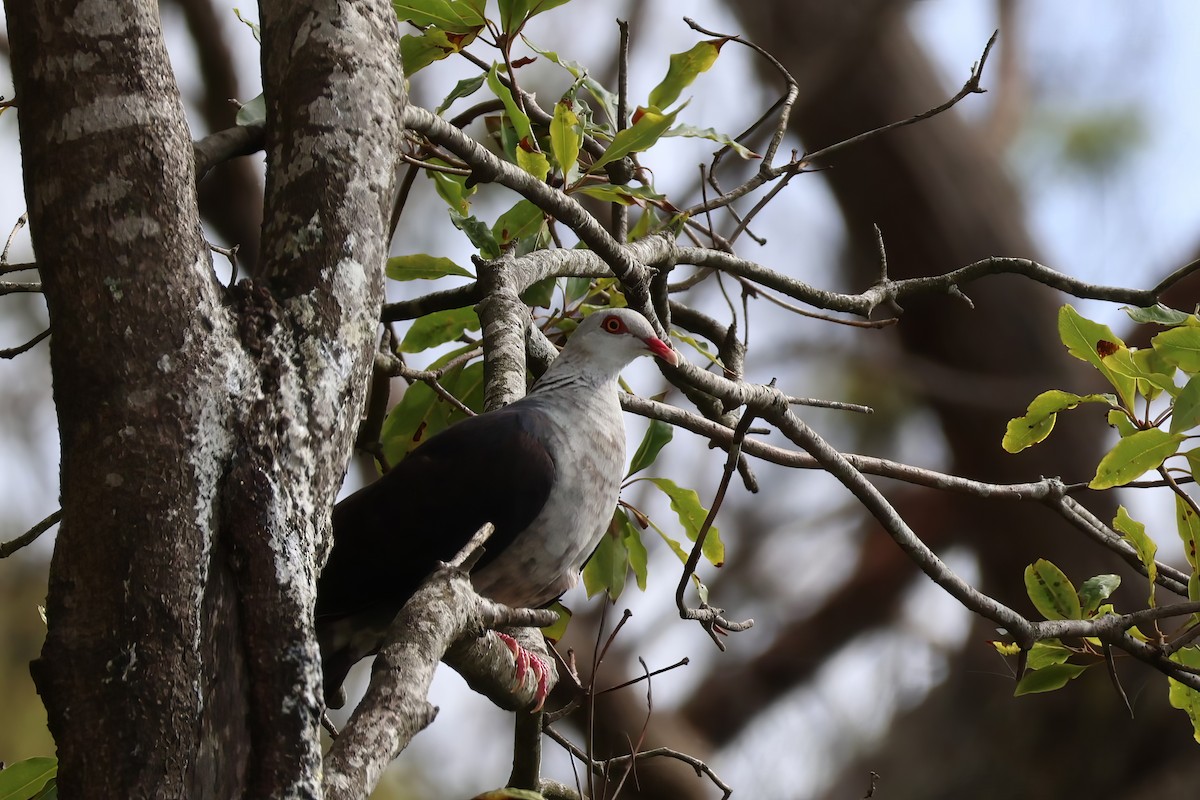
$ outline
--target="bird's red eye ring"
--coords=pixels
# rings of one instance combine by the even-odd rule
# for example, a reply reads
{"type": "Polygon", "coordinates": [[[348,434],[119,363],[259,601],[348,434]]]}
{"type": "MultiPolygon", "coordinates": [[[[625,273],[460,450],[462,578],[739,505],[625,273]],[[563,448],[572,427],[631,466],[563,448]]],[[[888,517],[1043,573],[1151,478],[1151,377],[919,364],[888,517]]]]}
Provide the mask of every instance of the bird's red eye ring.
{"type": "Polygon", "coordinates": [[[610,333],[621,333],[626,331],[626,327],[623,321],[618,317],[614,316],[610,316],[603,321],[602,326],[604,330],[610,333]]]}

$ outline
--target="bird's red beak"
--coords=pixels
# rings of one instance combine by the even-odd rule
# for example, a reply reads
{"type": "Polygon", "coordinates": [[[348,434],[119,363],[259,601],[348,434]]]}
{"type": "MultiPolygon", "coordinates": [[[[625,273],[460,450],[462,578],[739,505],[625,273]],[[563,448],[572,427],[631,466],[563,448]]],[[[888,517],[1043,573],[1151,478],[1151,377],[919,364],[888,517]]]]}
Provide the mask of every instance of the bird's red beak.
{"type": "Polygon", "coordinates": [[[673,350],[669,344],[657,338],[651,338],[643,340],[649,351],[656,357],[664,361],[673,366],[677,366],[679,362],[678,354],[673,350]]]}

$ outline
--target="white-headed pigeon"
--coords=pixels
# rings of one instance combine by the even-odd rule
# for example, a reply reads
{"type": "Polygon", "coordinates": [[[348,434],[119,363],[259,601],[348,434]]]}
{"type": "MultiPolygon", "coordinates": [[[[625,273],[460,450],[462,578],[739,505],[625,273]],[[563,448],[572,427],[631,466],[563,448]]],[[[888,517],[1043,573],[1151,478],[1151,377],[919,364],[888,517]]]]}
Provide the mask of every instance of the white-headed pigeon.
{"type": "Polygon", "coordinates": [[[597,546],[611,519],[625,465],[625,432],[618,395],[618,373],[638,356],[650,354],[676,365],[677,354],[656,335],[644,316],[626,308],[596,311],[580,323],[564,349],[527,396],[499,410],[465,419],[430,438],[380,479],[337,504],[333,516],[333,548],[317,586],[316,631],[321,650],[326,704],[341,707],[341,685],[352,664],[378,651],[392,619],[438,562],[451,560],[485,522],[496,527],[471,575],[480,594],[512,607],[542,607],[576,584],[582,565],[597,546]]]}

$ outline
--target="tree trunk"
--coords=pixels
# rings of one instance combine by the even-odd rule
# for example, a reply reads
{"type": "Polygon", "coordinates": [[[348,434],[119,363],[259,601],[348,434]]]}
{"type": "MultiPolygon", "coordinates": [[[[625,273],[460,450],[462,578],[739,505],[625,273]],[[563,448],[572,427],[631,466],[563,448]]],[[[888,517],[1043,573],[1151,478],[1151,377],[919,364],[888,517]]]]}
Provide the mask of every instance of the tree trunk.
{"type": "Polygon", "coordinates": [[[61,484],[63,516],[51,568],[46,644],[34,670],[60,754],[59,786],[64,797],[295,797],[319,795],[319,669],[310,625],[315,578],[328,544],[329,513],[346,463],[373,355],[403,106],[394,14],[386,2],[263,3],[264,60],[269,100],[269,178],[262,281],[226,291],[215,279],[199,225],[190,138],[153,3],[21,2],[7,3],[30,226],[52,324],[52,368],[62,447],[61,484]]]}

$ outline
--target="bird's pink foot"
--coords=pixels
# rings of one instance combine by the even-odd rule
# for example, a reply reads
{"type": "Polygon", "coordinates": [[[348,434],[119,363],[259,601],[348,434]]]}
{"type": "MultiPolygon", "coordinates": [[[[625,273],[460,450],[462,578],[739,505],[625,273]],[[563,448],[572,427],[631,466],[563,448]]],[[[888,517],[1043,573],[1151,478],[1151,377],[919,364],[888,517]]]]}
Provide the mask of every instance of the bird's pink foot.
{"type": "Polygon", "coordinates": [[[514,638],[506,634],[497,632],[496,634],[506,645],[511,651],[516,662],[516,683],[518,687],[522,686],[527,672],[532,672],[537,682],[532,711],[536,712],[541,710],[549,693],[549,677],[552,665],[540,656],[520,646],[514,638]]]}

